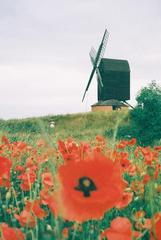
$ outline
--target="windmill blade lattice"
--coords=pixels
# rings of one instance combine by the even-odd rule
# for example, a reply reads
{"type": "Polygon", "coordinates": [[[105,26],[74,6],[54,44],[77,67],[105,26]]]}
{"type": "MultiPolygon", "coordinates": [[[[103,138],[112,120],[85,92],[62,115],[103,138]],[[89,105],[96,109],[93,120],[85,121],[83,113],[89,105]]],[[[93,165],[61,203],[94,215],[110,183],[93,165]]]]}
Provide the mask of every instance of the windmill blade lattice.
{"type": "MultiPolygon", "coordinates": [[[[98,84],[99,88],[103,87],[103,84],[101,75],[99,71],[99,69],[97,66],[96,71],[98,84]]],[[[92,46],[90,53],[89,53],[92,65],[94,66],[94,64],[96,56],[96,51],[92,46]]]]}
{"type": "MultiPolygon", "coordinates": [[[[96,70],[98,73],[98,70],[97,70],[102,58],[104,54],[107,43],[108,38],[109,34],[107,30],[108,29],[106,29],[103,36],[101,43],[97,52],[97,55],[96,52],[93,47],[91,50],[91,59],[93,66],[92,73],[91,71],[90,77],[88,81],[87,86],[84,93],[82,100],[82,103],[85,97],[86,93],[87,92],[93,77],[96,70]]],[[[101,82],[102,84],[102,79],[101,82]]]]}
{"type": "MultiPolygon", "coordinates": [[[[108,39],[109,35],[108,31],[107,30],[106,28],[101,44],[99,48],[100,48],[100,52],[97,64],[97,68],[99,66],[100,62],[104,55],[107,44],[108,39]]],[[[99,53],[99,50],[98,51],[99,53]]]]}
{"type": "Polygon", "coordinates": [[[91,61],[92,65],[94,66],[95,61],[97,53],[95,49],[93,48],[95,47],[92,47],[89,53],[89,54],[91,61]]]}

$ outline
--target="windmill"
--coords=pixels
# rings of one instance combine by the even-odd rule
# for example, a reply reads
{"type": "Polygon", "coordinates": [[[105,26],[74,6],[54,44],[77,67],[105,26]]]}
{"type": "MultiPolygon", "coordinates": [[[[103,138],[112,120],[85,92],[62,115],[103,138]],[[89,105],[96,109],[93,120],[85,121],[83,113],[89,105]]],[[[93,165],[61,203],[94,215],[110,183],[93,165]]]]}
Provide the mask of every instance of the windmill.
{"type": "Polygon", "coordinates": [[[125,101],[130,99],[130,68],[127,60],[111,59],[107,58],[103,58],[105,51],[109,35],[109,34],[106,28],[101,42],[97,52],[96,51],[92,46],[90,53],[89,53],[91,61],[93,68],[91,73],[83,96],[82,101],[83,102],[92,80],[95,73],[96,71],[98,86],[98,103],[96,104],[103,104],[103,103],[108,101],[108,103],[113,101],[113,105],[118,106],[116,105],[121,106],[121,104],[123,104],[123,101],[126,105],[130,105],[125,101]]]}

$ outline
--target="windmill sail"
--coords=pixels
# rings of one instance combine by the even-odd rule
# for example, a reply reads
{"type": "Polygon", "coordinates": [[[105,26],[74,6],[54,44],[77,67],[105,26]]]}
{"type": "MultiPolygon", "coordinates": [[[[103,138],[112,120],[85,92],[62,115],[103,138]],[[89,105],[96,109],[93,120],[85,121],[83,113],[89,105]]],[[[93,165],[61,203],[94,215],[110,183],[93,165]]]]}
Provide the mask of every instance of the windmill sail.
{"type": "Polygon", "coordinates": [[[106,29],[101,43],[99,48],[98,51],[96,58],[98,58],[97,61],[97,67],[98,67],[103,56],[105,52],[106,47],[109,35],[108,31],[106,30],[108,29],[106,29]]]}
{"type": "Polygon", "coordinates": [[[94,66],[94,64],[96,57],[97,53],[95,49],[93,48],[95,47],[92,47],[89,54],[90,56],[91,61],[93,66],[94,66]]]}
{"type": "Polygon", "coordinates": [[[93,68],[89,78],[88,83],[83,96],[82,101],[82,103],[85,97],[86,93],[87,92],[91,82],[94,74],[99,65],[102,58],[104,54],[107,43],[108,38],[109,34],[107,30],[108,29],[106,29],[103,36],[101,43],[97,52],[96,56],[94,55],[95,53],[95,51],[91,50],[93,51],[92,56],[93,56],[92,58],[93,68]]]}
{"type": "MultiPolygon", "coordinates": [[[[96,51],[92,46],[90,53],[89,53],[92,65],[94,65],[95,60],[96,56],[96,51]]],[[[97,66],[96,71],[97,75],[98,87],[101,87],[99,88],[103,87],[103,85],[101,75],[99,71],[99,69],[97,66]]]]}
{"type": "Polygon", "coordinates": [[[87,91],[91,82],[92,79],[95,72],[96,68],[94,67],[91,73],[87,86],[83,96],[82,101],[82,103],[84,99],[87,91]]]}

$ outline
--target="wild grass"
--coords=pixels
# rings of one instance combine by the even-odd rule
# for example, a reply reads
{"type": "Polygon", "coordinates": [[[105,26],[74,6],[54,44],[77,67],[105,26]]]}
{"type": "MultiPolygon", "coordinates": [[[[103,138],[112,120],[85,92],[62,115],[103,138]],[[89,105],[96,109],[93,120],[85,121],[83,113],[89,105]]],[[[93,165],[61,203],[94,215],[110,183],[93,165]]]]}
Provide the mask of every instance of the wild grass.
{"type": "Polygon", "coordinates": [[[19,140],[27,142],[31,142],[33,143],[43,135],[43,131],[47,135],[51,137],[56,143],[57,139],[65,139],[71,137],[78,141],[92,141],[96,135],[104,135],[107,130],[111,129],[115,129],[116,131],[119,124],[124,121],[128,121],[128,112],[122,111],[116,111],[118,112],[112,111],[114,112],[94,112],[74,114],[46,116],[37,118],[16,119],[8,120],[0,120],[0,135],[4,135],[6,134],[11,141],[17,141],[19,140]],[[50,124],[53,120],[55,123],[55,128],[50,128],[50,124]]]}

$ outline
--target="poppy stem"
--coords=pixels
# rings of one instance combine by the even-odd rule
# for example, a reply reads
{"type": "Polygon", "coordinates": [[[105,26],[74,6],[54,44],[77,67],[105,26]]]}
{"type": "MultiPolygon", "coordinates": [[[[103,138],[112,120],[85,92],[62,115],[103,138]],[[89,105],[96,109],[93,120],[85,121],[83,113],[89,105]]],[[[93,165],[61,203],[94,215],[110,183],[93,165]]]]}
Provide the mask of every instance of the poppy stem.
{"type": "Polygon", "coordinates": [[[74,231],[73,233],[72,240],[74,240],[76,235],[76,232],[78,228],[78,223],[76,221],[74,231]]]}
{"type": "Polygon", "coordinates": [[[147,229],[141,234],[142,235],[138,237],[137,240],[141,240],[146,234],[149,230],[147,229]]]}

